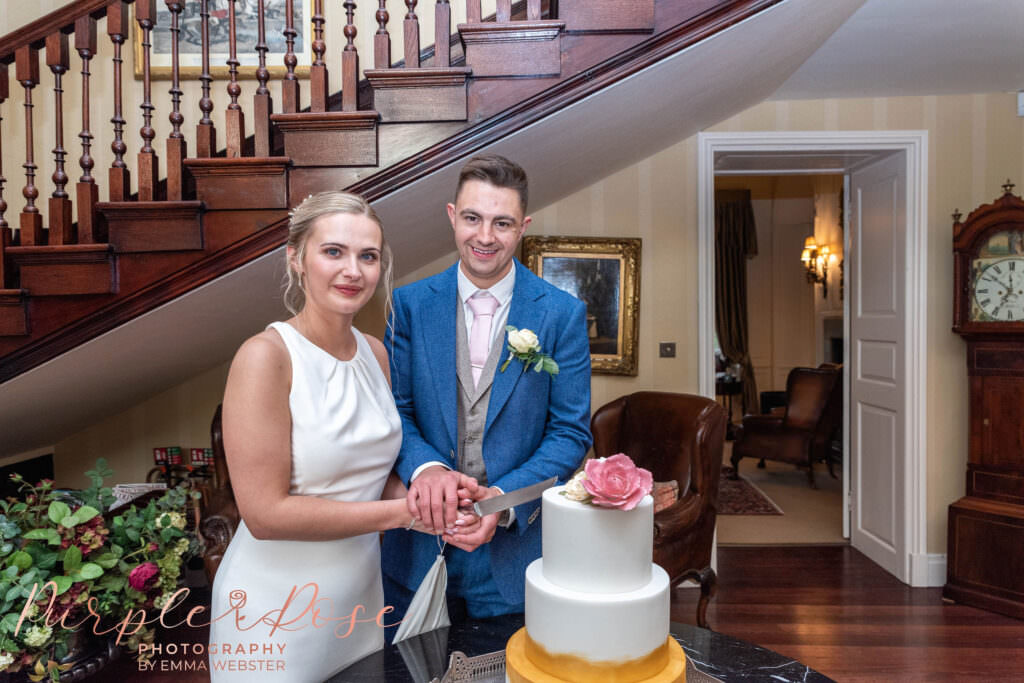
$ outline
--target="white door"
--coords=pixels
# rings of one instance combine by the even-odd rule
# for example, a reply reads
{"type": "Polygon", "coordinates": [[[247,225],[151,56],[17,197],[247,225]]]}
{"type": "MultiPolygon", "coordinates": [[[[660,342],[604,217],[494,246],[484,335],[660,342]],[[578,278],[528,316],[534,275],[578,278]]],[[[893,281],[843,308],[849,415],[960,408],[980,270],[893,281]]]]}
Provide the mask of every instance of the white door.
{"type": "Polygon", "coordinates": [[[906,315],[905,287],[906,199],[905,154],[900,152],[852,172],[850,179],[850,206],[851,246],[848,290],[850,294],[849,399],[852,545],[901,580],[907,581],[904,489],[906,480],[904,445],[906,381],[904,323],[906,315]]]}

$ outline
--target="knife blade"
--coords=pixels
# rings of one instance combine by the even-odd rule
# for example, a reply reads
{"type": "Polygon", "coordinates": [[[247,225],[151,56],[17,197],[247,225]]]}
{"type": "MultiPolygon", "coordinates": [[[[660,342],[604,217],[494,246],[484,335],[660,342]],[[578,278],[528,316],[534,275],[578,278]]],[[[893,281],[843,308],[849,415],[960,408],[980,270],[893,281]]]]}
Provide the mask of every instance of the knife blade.
{"type": "Polygon", "coordinates": [[[558,477],[552,477],[544,481],[474,503],[473,508],[474,512],[481,517],[489,514],[493,514],[540,497],[545,490],[555,485],[558,477]]]}

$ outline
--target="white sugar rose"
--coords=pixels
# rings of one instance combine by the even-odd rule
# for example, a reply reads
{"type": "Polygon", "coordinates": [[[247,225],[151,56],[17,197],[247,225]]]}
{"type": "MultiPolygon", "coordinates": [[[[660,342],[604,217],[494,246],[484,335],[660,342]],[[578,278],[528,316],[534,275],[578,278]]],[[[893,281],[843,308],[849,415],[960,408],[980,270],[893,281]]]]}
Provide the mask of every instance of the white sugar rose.
{"type": "Polygon", "coordinates": [[[4,670],[14,662],[14,657],[9,653],[0,651],[0,671],[4,670]]]}
{"type": "Polygon", "coordinates": [[[508,332],[508,344],[518,353],[527,353],[540,350],[540,346],[538,338],[535,333],[528,329],[519,329],[508,332]]]}
{"type": "Polygon", "coordinates": [[[564,490],[565,497],[572,501],[584,502],[590,499],[591,495],[585,488],[582,481],[585,477],[585,472],[581,471],[566,483],[564,490]]]}

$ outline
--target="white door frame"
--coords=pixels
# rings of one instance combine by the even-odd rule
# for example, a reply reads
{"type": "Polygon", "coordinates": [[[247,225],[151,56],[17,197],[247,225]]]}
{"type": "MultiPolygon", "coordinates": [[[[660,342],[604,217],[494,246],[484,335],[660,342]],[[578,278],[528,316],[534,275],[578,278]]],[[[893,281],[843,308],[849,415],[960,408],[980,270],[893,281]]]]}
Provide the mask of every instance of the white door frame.
{"type": "MultiPolygon", "coordinates": [[[[905,320],[906,416],[904,452],[907,477],[904,493],[906,554],[899,579],[913,586],[942,585],[945,575],[944,558],[931,558],[927,553],[927,402],[926,379],[927,351],[927,208],[928,132],[924,130],[905,131],[730,132],[698,134],[698,260],[699,390],[704,396],[714,397],[715,385],[713,354],[714,324],[714,159],[717,152],[784,152],[903,151],[906,164],[907,190],[906,216],[908,221],[905,270],[906,312],[905,320]]],[[[849,479],[847,462],[844,466],[846,489],[849,479]]]]}

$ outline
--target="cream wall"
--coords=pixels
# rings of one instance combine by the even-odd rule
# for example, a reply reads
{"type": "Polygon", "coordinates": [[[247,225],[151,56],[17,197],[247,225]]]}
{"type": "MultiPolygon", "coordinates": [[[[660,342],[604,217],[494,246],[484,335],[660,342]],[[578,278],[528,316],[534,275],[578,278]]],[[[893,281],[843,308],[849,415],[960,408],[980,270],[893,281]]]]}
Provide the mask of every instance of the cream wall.
{"type": "Polygon", "coordinates": [[[58,486],[80,488],[90,484],[83,472],[91,468],[97,458],[104,457],[115,474],[109,483],[142,482],[153,463],[152,448],[164,446],[180,446],[187,461],[189,447],[210,447],[210,425],[216,406],[220,403],[229,364],[223,363],[119,414],[108,418],[56,444],[53,449],[55,477],[58,486]]]}

